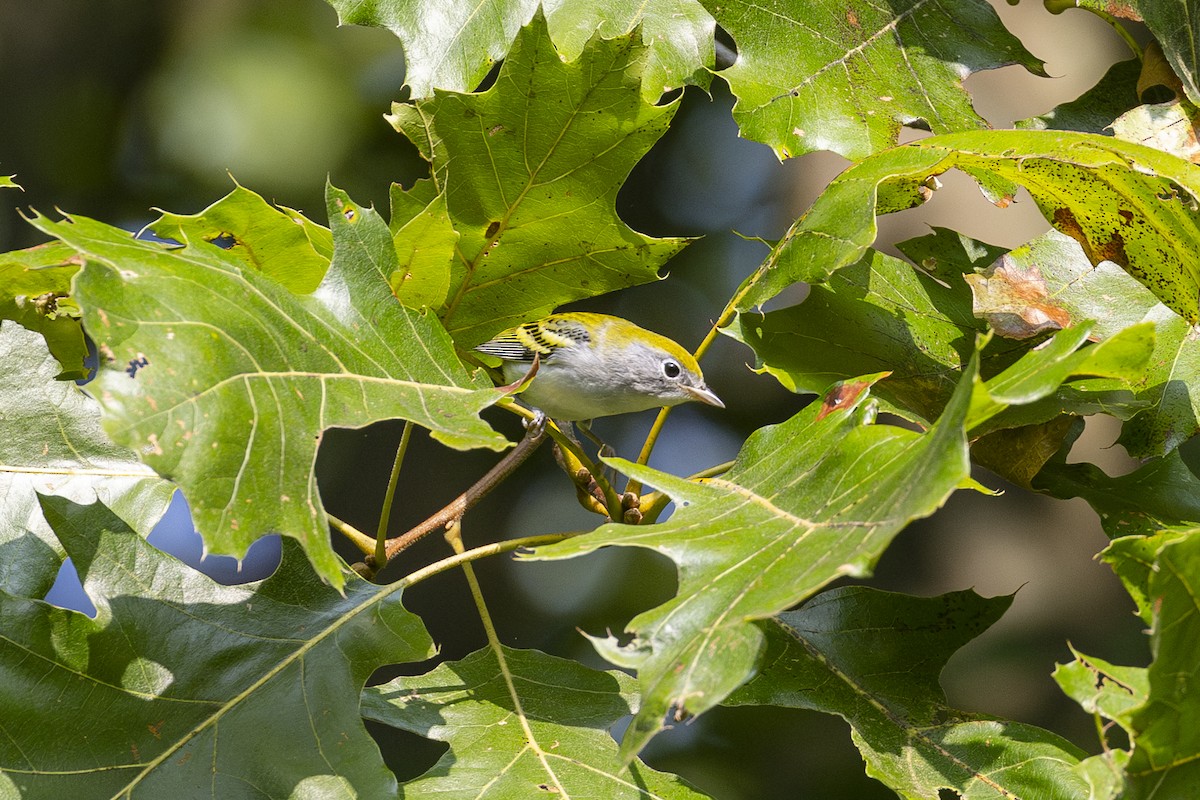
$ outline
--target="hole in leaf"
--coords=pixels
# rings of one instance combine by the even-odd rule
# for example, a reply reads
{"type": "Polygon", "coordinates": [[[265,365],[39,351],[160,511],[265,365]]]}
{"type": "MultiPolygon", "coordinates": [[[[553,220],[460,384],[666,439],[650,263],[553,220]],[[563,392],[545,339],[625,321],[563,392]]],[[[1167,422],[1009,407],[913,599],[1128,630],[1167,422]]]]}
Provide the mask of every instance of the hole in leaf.
{"type": "Polygon", "coordinates": [[[947,788],[943,788],[939,790],[938,796],[939,800],[960,800],[961,796],[957,791],[947,788]]]}
{"type": "Polygon", "coordinates": [[[209,238],[210,243],[223,249],[230,249],[238,244],[236,237],[229,233],[222,233],[210,239],[209,238]]]}

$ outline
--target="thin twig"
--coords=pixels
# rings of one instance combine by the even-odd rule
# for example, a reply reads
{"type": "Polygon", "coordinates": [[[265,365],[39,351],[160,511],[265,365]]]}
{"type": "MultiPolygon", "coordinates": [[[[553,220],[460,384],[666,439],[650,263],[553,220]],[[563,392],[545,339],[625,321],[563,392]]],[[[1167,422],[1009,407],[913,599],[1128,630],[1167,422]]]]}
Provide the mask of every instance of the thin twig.
{"type": "Polygon", "coordinates": [[[366,555],[373,554],[375,547],[375,541],[369,536],[330,513],[326,512],[327,519],[332,526],[345,537],[357,548],[366,555]]]}
{"type": "Polygon", "coordinates": [[[473,485],[443,508],[401,536],[388,540],[385,552],[386,560],[390,559],[433,531],[444,528],[450,523],[460,519],[465,512],[480,501],[532,454],[545,438],[545,428],[541,425],[529,425],[524,437],[515,448],[473,485]]]}
{"type": "Polygon", "coordinates": [[[410,420],[405,423],[392,468],[382,507],[377,530],[374,552],[375,569],[382,569],[386,564],[387,559],[386,546],[387,533],[392,505],[398,482],[399,475],[409,443],[414,423],[410,420]]]}

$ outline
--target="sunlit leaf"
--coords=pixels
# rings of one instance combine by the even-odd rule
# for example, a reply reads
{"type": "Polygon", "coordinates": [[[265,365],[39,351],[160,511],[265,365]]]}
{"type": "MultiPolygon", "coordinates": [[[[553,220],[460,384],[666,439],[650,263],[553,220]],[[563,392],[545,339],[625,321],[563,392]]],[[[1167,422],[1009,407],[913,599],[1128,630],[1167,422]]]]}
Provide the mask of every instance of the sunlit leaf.
{"type": "Polygon", "coordinates": [[[1009,597],[985,599],[968,590],[926,599],[884,592],[861,586],[831,590],[764,626],[768,643],[761,673],[726,701],[731,704],[771,704],[810,709],[844,716],[865,759],[867,772],[906,798],[939,798],[943,789],[963,798],[1029,797],[1069,800],[1084,800],[1083,783],[1072,771],[1083,753],[1053,733],[1031,726],[949,708],[938,680],[945,663],[953,653],[996,621],[1012,601],[1009,597]]]}
{"type": "Polygon", "coordinates": [[[451,281],[452,264],[456,258],[455,250],[459,237],[449,216],[444,193],[438,194],[425,205],[418,200],[419,191],[404,191],[395,183],[392,188],[392,215],[389,223],[397,253],[398,267],[388,278],[393,291],[403,304],[411,308],[427,308],[440,309],[446,301],[451,281]]]}
{"type": "Polygon", "coordinates": [[[237,185],[231,193],[197,214],[187,215],[165,213],[149,227],[156,235],[186,244],[185,248],[217,246],[241,260],[247,267],[260,271],[294,292],[302,294],[312,292],[320,283],[329,265],[333,247],[330,231],[292,210],[274,207],[253,191],[237,185]]]}
{"type": "Polygon", "coordinates": [[[45,340],[7,320],[0,323],[0,412],[0,473],[0,588],[11,594],[41,598],[55,581],[64,553],[44,517],[36,495],[54,495],[82,503],[103,502],[140,535],[147,536],[169,505],[174,488],[137,459],[134,453],[111,442],[100,428],[100,406],[73,383],[54,380],[60,365],[46,350],[45,340]]]}
{"type": "Polygon", "coordinates": [[[152,547],[101,504],[81,506],[59,498],[43,498],[44,512],[71,558],[98,613],[95,618],[0,591],[0,615],[6,623],[0,645],[0,712],[6,734],[0,738],[0,781],[8,795],[26,798],[159,798],[206,796],[223,798],[321,796],[391,797],[397,784],[358,715],[360,691],[374,669],[386,663],[421,660],[433,654],[432,643],[419,619],[401,607],[400,592],[348,577],[345,597],[320,581],[295,543],[285,540],[281,568],[264,582],[224,587],[152,547]]]}
{"type": "Polygon", "coordinates": [[[1030,54],[1003,26],[992,7],[981,0],[961,0],[951,6],[915,0],[885,3],[816,4],[793,0],[769,5],[735,0],[703,0],[720,25],[734,38],[739,55],[733,66],[721,72],[738,100],[733,112],[742,136],[770,145],[780,158],[829,149],[855,161],[897,143],[901,126],[910,125],[942,133],[988,127],[975,111],[961,81],[975,71],[1019,63],[1035,74],[1044,74],[1042,62],[1030,54]]]}
{"type": "Polygon", "coordinates": [[[83,379],[88,371],[84,363],[88,351],[81,328],[79,308],[71,297],[71,281],[79,269],[80,262],[74,250],[60,243],[53,242],[23,250],[0,254],[0,320],[13,320],[27,329],[41,334],[46,340],[51,352],[62,366],[61,379],[83,379]]]}
{"type": "Polygon", "coordinates": [[[1117,723],[1132,735],[1131,711],[1146,701],[1149,689],[1147,672],[1146,668],[1115,665],[1098,658],[1087,656],[1071,648],[1074,660],[1065,664],[1058,664],[1052,676],[1066,694],[1081,705],[1084,711],[1102,716],[1117,723]]]}
{"type": "Polygon", "coordinates": [[[958,168],[989,185],[1009,181],[1027,188],[1045,217],[1056,228],[1080,242],[1091,264],[1111,260],[1149,288],[1159,299],[1190,323],[1200,318],[1200,167],[1151,148],[1091,134],[1044,131],[971,132],[931,137],[878,154],[855,165],[836,178],[742,287],[737,308],[744,310],[762,304],[796,281],[817,282],[860,259],[876,237],[876,215],[915,206],[931,195],[930,179],[951,168],[958,168]]]}
{"type": "Polygon", "coordinates": [[[320,437],[326,427],[358,427],[381,419],[404,418],[430,429],[435,438],[453,446],[503,448],[507,442],[476,415],[501,396],[483,376],[469,376],[456,358],[449,338],[434,318],[402,307],[386,283],[397,262],[389,229],[372,210],[359,207],[332,187],[327,194],[336,250],[330,268],[317,292],[300,297],[217,247],[174,251],[82,217],[57,223],[38,217],[37,226],[81,251],[88,263],[75,284],[87,327],[106,360],[96,381],[108,432],[158,472],[181,486],[209,551],[241,556],[257,538],[272,531],[299,538],[320,574],[336,584],[343,580],[312,470],[320,437]]]}
{"type": "Polygon", "coordinates": [[[840,575],[866,575],[891,540],[910,520],[933,513],[970,474],[963,425],[975,372],[969,368],[941,418],[924,435],[897,427],[868,423],[874,414],[866,403],[875,376],[835,386],[824,398],[782,424],[759,429],[747,441],[733,467],[721,477],[693,482],[619,459],[609,461],[616,468],[668,494],[679,507],[666,522],[640,528],[609,524],[589,533],[537,551],[535,558],[567,558],[612,545],[650,548],[672,558],[680,571],[677,597],[632,619],[627,628],[635,635],[628,645],[618,646],[616,639],[594,640],[602,655],[620,665],[637,669],[643,704],[622,742],[622,753],[631,757],[660,729],[670,709],[679,717],[700,713],[719,703],[753,673],[763,648],[763,632],[751,622],[790,607],[840,575]]]}
{"type": "Polygon", "coordinates": [[[510,798],[546,796],[624,798],[697,798],[705,797],[674,776],[653,770],[638,761],[623,765],[609,728],[633,710],[632,679],[620,672],[602,672],[533,650],[503,649],[503,668],[490,648],[444,664],[424,675],[400,678],[364,690],[361,713],[368,718],[450,744],[450,749],[427,773],[403,786],[405,798],[439,797],[510,798]]]}
{"type": "MultiPolygon", "coordinates": [[[[415,97],[432,96],[434,88],[458,91],[473,91],[496,62],[510,56],[509,48],[520,27],[532,20],[540,4],[534,0],[490,0],[486,3],[432,5],[413,0],[328,0],[342,23],[388,28],[403,42],[406,59],[406,82],[415,97]]],[[[561,0],[544,6],[554,44],[568,59],[578,56],[591,36],[616,37],[638,29],[649,50],[646,80],[641,89],[648,101],[654,102],[665,90],[689,83],[708,84],[706,68],[712,67],[714,20],[695,0],[650,0],[642,3],[594,2],[587,0],[561,0]]]]}
{"type": "Polygon", "coordinates": [[[538,15],[519,35],[493,86],[482,94],[439,93],[433,99],[394,105],[390,119],[432,163],[433,183],[417,183],[415,200],[393,197],[393,206],[427,205],[441,192],[458,240],[446,302],[438,315],[461,346],[482,342],[499,330],[548,313],[562,303],[657,279],[659,267],[687,243],[681,239],[657,239],[634,232],[615,213],[616,192],[636,162],[665,131],[678,105],[656,107],[644,101],[636,91],[642,78],[644,51],[634,36],[592,40],[575,61],[565,63],[549,41],[544,20],[538,15]]]}
{"type": "Polygon", "coordinates": [[[21,189],[20,185],[16,184],[13,180],[15,175],[4,176],[0,174],[0,188],[12,188],[21,189]]]}

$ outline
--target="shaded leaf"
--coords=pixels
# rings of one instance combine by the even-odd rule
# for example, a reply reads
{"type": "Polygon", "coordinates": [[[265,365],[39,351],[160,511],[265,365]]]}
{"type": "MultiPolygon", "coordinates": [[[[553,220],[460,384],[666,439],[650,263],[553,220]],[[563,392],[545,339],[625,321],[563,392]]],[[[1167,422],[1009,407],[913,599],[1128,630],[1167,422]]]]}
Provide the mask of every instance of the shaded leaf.
{"type": "Polygon", "coordinates": [[[38,217],[35,225],[78,249],[88,260],[75,285],[88,330],[108,359],[96,381],[108,431],[163,476],[180,484],[209,551],[241,556],[258,537],[274,531],[299,538],[320,574],[340,585],[342,569],[333,549],[312,469],[321,432],[328,427],[359,427],[381,419],[404,418],[430,429],[434,437],[452,446],[503,448],[508,443],[476,416],[502,395],[482,376],[469,376],[455,356],[452,343],[433,317],[403,308],[386,283],[397,259],[388,228],[371,209],[358,208],[340,190],[328,189],[335,246],[334,259],[319,289],[300,297],[218,248],[192,248],[182,253],[132,238],[123,231],[83,218],[57,223],[38,217]]]}
{"type": "Polygon", "coordinates": [[[1200,103],[1200,73],[1195,44],[1200,35],[1200,21],[1190,0],[1071,0],[1067,3],[1056,0],[1045,4],[1054,14],[1073,6],[1095,9],[1119,17],[1144,21],[1180,80],[1189,99],[1194,103],[1200,103]]]}
{"type": "Polygon", "coordinates": [[[64,553],[44,517],[37,495],[55,495],[81,503],[104,502],[139,535],[147,536],[166,510],[175,488],[139,461],[134,453],[111,442],[100,428],[100,406],[73,383],[54,380],[60,365],[48,352],[43,338],[8,321],[0,322],[0,428],[0,531],[0,589],[14,595],[41,598],[54,582],[64,553]]]}
{"type": "Polygon", "coordinates": [[[295,293],[306,294],[316,289],[328,268],[333,249],[331,231],[306,218],[298,212],[274,207],[253,191],[237,185],[231,193],[197,214],[187,215],[165,213],[149,227],[156,235],[183,243],[185,252],[192,247],[219,247],[240,260],[244,265],[261,272],[295,293]]]}
{"type": "Polygon", "coordinates": [[[745,443],[733,467],[724,476],[693,482],[619,459],[609,461],[614,467],[668,494],[679,507],[666,522],[644,527],[608,524],[590,533],[536,551],[536,558],[570,558],[609,545],[646,547],[668,556],[679,566],[677,597],[634,618],[626,628],[635,635],[628,645],[619,647],[614,639],[594,640],[602,655],[620,665],[637,668],[643,704],[622,742],[622,753],[631,757],[663,726],[663,717],[672,709],[677,718],[702,712],[718,704],[753,673],[763,648],[763,632],[750,621],[767,617],[793,605],[840,575],[866,575],[893,537],[911,520],[933,513],[970,474],[963,425],[974,373],[971,368],[938,422],[924,435],[906,429],[868,423],[874,414],[866,403],[874,376],[833,388],[822,404],[813,404],[783,424],[758,429],[745,443]]]}
{"type": "Polygon", "coordinates": [[[282,566],[264,582],[224,587],[152,547],[101,504],[81,506],[60,498],[42,498],[45,513],[71,558],[97,611],[96,618],[0,592],[0,613],[6,624],[0,643],[0,711],[6,735],[0,739],[0,773],[21,798],[107,797],[138,798],[191,797],[203,786],[203,794],[224,798],[311,796],[319,789],[364,797],[395,797],[396,783],[359,717],[359,695],[370,672],[381,664],[426,659],[434,649],[419,619],[405,610],[395,587],[378,587],[349,576],[345,598],[314,575],[298,545],[284,540],[282,566]]]}
{"type": "Polygon", "coordinates": [[[1138,84],[1143,64],[1136,58],[1114,63],[1095,86],[1074,100],[1061,104],[1045,114],[1013,122],[1016,129],[1043,130],[1047,129],[1074,131],[1110,135],[1109,129],[1115,119],[1140,103],[1138,84]]]}
{"type": "MultiPolygon", "coordinates": [[[[981,326],[971,313],[967,286],[948,274],[949,287],[892,257],[871,251],[870,257],[834,273],[823,283],[813,285],[803,304],[762,315],[744,312],[726,332],[753,347],[762,367],[794,392],[817,392],[832,382],[874,370],[892,373],[872,390],[887,410],[928,425],[941,413],[972,351],[981,326]]],[[[1119,411],[1121,403],[1131,404],[1130,382],[1142,378],[1155,336],[1150,324],[1126,328],[1101,345],[1083,348],[1091,328],[1086,323],[1056,336],[1052,343],[1032,352],[1014,342],[993,339],[982,351],[982,369],[988,377],[986,388],[980,388],[968,426],[977,437],[997,429],[1044,423],[1063,413],[1088,414],[1102,410],[1119,411]],[[1078,376],[1098,376],[1118,379],[1106,382],[1072,380],[1078,376]],[[1024,406],[1004,413],[1006,406],[1024,406]]],[[[1047,459],[1058,447],[1045,452],[1047,459]]]]}
{"type": "Polygon", "coordinates": [[[480,650],[459,661],[446,662],[424,675],[399,678],[363,691],[362,712],[367,718],[450,744],[450,749],[428,772],[403,787],[405,798],[438,797],[511,798],[545,796],[624,798],[704,798],[676,777],[650,769],[639,761],[623,766],[609,729],[632,710],[631,678],[619,672],[600,672],[571,661],[536,651],[502,647],[503,668],[491,649],[480,650]]]}
{"type": "Polygon", "coordinates": [[[965,798],[1026,797],[1084,799],[1083,783],[1072,771],[1083,753],[1055,734],[1030,726],[948,708],[938,678],[949,656],[996,621],[1012,602],[1010,597],[985,599],[968,590],[925,599],[859,587],[847,587],[823,593],[796,611],[783,614],[773,623],[764,625],[768,643],[761,673],[729,699],[730,704],[768,704],[811,709],[842,716],[850,723],[854,740],[866,760],[867,772],[906,798],[938,798],[940,789],[950,790],[965,798]]]}
{"type": "MultiPolygon", "coordinates": [[[[725,332],[753,348],[762,369],[775,376],[789,390],[801,393],[821,393],[832,383],[858,375],[886,371],[892,373],[871,389],[883,408],[923,424],[931,424],[945,407],[974,351],[976,335],[985,329],[971,314],[969,292],[961,279],[947,286],[891,256],[872,250],[860,262],[837,271],[822,282],[813,284],[803,304],[763,314],[743,312],[725,332]]],[[[1016,359],[1024,348],[1012,342],[994,341],[982,355],[983,370],[997,371],[1016,359]]]]}
{"type": "Polygon", "coordinates": [[[1200,481],[1193,467],[1194,460],[1175,451],[1163,458],[1150,461],[1131,473],[1111,478],[1095,465],[1086,463],[1060,463],[1052,465],[1037,483],[1038,488],[1061,498],[1079,497],[1087,501],[1099,516],[1105,532],[1111,538],[1151,535],[1167,528],[1192,524],[1200,526],[1200,481]]]}
{"type": "Polygon", "coordinates": [[[742,136],[768,144],[781,159],[818,150],[832,150],[854,161],[896,144],[902,125],[926,128],[937,133],[988,127],[975,111],[961,81],[973,72],[1019,63],[1035,74],[1044,75],[1043,64],[1006,30],[992,8],[981,0],[963,0],[950,6],[916,0],[884,3],[818,4],[793,1],[767,5],[739,0],[706,0],[705,5],[737,43],[738,61],[719,74],[727,80],[737,100],[734,111],[742,136]]]}
{"type": "Polygon", "coordinates": [[[1008,180],[1028,188],[1043,215],[1057,228],[1080,242],[1091,264],[1110,259],[1146,286],[1171,309],[1190,322],[1200,321],[1200,168],[1175,157],[1143,146],[1091,134],[1043,131],[969,132],[931,137],[878,154],[848,169],[832,182],[739,291],[738,311],[762,304],[796,281],[817,282],[861,258],[876,236],[875,215],[918,205],[929,193],[928,180],[955,166],[987,184],[1008,180]]]}
{"type": "MultiPolygon", "coordinates": [[[[481,6],[461,5],[433,6],[413,0],[327,0],[338,12],[340,23],[388,28],[402,41],[406,58],[406,82],[415,97],[432,96],[434,88],[458,91],[474,91],[496,62],[510,56],[509,47],[519,29],[538,13],[539,3],[532,0],[493,0],[481,6]]],[[[545,5],[554,44],[568,60],[577,57],[593,34],[611,38],[639,30],[650,52],[643,92],[647,101],[655,101],[665,90],[689,83],[708,84],[705,68],[713,66],[713,18],[693,0],[657,0],[636,4],[613,2],[598,3],[581,0],[562,0],[545,5]]]]}
{"type": "Polygon", "coordinates": [[[637,92],[644,67],[644,50],[632,34],[609,40],[593,39],[577,60],[565,64],[548,39],[545,22],[539,14],[518,37],[493,86],[482,94],[441,93],[429,100],[394,105],[390,121],[420,148],[432,165],[433,183],[418,183],[411,201],[393,194],[393,206],[427,205],[442,192],[458,241],[447,300],[438,315],[460,345],[466,347],[485,341],[497,331],[544,315],[566,302],[657,279],[659,267],[686,244],[684,239],[655,239],[630,230],[615,213],[616,194],[632,167],[665,131],[678,105],[658,107],[646,103],[637,92]]]}
{"type": "Polygon", "coordinates": [[[71,296],[71,281],[81,265],[74,250],[60,243],[52,242],[24,250],[0,254],[0,320],[13,320],[27,329],[42,334],[52,353],[62,366],[59,379],[79,380],[87,377],[88,371],[85,365],[87,349],[81,326],[79,309],[71,296]]]}

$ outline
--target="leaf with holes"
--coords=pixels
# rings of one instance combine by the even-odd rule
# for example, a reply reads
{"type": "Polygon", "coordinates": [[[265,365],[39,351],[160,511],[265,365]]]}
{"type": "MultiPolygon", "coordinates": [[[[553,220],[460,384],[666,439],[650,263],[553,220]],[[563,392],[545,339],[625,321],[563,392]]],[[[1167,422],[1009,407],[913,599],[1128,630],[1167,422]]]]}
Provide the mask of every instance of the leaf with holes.
{"type": "Polygon", "coordinates": [[[1148,147],[1092,134],[1045,131],[962,132],[932,137],[877,154],[849,168],[834,180],[741,287],[737,305],[739,312],[762,304],[796,281],[822,282],[832,273],[861,259],[876,237],[876,215],[913,207],[930,196],[932,179],[951,168],[960,169],[988,186],[1011,181],[1028,189],[1047,221],[1080,243],[1091,264],[1111,260],[1151,290],[1157,298],[1190,323],[1200,320],[1200,167],[1148,147]]]}
{"type": "Polygon", "coordinates": [[[940,133],[988,127],[986,121],[975,112],[961,81],[974,72],[1018,63],[1035,74],[1044,75],[1043,64],[1006,30],[993,9],[984,0],[962,0],[950,6],[918,0],[883,3],[808,3],[797,0],[767,5],[741,0],[703,0],[722,28],[732,36],[739,50],[736,63],[722,72],[737,100],[734,111],[742,136],[768,144],[781,159],[819,150],[832,150],[854,161],[896,144],[901,127],[907,124],[940,133]]]}
{"type": "Polygon", "coordinates": [[[174,249],[134,239],[123,231],[83,218],[57,223],[39,217],[34,224],[74,247],[88,260],[75,285],[88,330],[107,357],[95,389],[104,408],[106,428],[116,441],[135,450],[146,463],[181,486],[209,552],[241,555],[260,536],[276,531],[299,539],[320,574],[340,586],[342,564],[334,552],[312,469],[322,431],[330,427],[361,427],[377,420],[403,418],[428,428],[436,439],[455,447],[504,448],[508,443],[478,418],[478,412],[502,396],[483,375],[468,376],[438,320],[401,306],[386,283],[396,264],[396,252],[386,224],[371,210],[355,206],[344,193],[330,187],[327,194],[334,239],[333,262],[315,293],[299,296],[217,247],[174,249]]]}
{"type": "Polygon", "coordinates": [[[643,528],[609,524],[590,533],[535,551],[535,559],[574,557],[608,545],[652,548],[677,562],[680,584],[675,598],[634,618],[627,626],[635,638],[623,647],[612,638],[594,640],[601,654],[620,666],[637,669],[643,704],[622,742],[622,752],[630,758],[662,727],[664,716],[673,709],[677,717],[700,713],[716,705],[754,673],[763,645],[763,634],[751,621],[767,617],[795,604],[840,575],[866,575],[892,539],[910,520],[931,514],[970,476],[964,422],[976,374],[973,361],[938,422],[925,433],[874,423],[868,391],[879,375],[837,385],[824,398],[782,424],[759,429],[748,439],[728,474],[694,482],[615,458],[612,466],[668,494],[680,507],[668,521],[643,528]]]}
{"type": "Polygon", "coordinates": [[[492,649],[480,650],[459,661],[448,662],[421,676],[399,677],[386,684],[370,687],[363,693],[362,710],[364,717],[450,744],[450,749],[426,774],[404,785],[404,798],[444,797],[517,798],[542,796],[624,798],[705,798],[675,776],[649,769],[641,762],[623,765],[609,729],[635,707],[631,678],[619,672],[602,672],[537,651],[501,648],[502,666],[492,649]]]}
{"type": "Polygon", "coordinates": [[[64,551],[44,518],[37,494],[64,497],[80,503],[103,502],[140,535],[147,536],[166,510],[175,488],[137,460],[134,453],[109,441],[100,428],[100,406],[73,383],[54,380],[60,368],[40,336],[5,320],[0,327],[0,429],[6,433],[0,440],[0,577],[0,589],[15,595],[41,598],[55,581],[64,551]]]}
{"type": "Polygon", "coordinates": [[[521,32],[493,87],[480,94],[440,93],[433,99],[395,105],[390,119],[432,163],[432,182],[417,183],[413,200],[393,195],[393,207],[426,206],[443,192],[452,225],[459,235],[448,295],[438,314],[460,346],[476,345],[499,330],[548,313],[561,304],[656,279],[659,267],[687,243],[681,239],[657,239],[634,232],[618,218],[614,205],[618,189],[636,162],[664,132],[678,105],[657,107],[645,102],[636,91],[642,81],[644,53],[635,36],[591,40],[577,60],[565,63],[549,41],[544,20],[538,16],[521,32]]]}
{"type": "Polygon", "coordinates": [[[1035,797],[1047,800],[1085,800],[1084,782],[1073,772],[1083,753],[1061,737],[1033,726],[960,711],[947,705],[938,678],[950,655],[995,622],[1011,603],[1011,597],[985,599],[968,590],[925,599],[860,587],[847,587],[823,593],[801,608],[762,625],[768,642],[761,673],[726,701],[733,705],[778,705],[816,710],[845,717],[870,774],[906,798],[939,798],[943,790],[968,800],[1035,797]]]}
{"type": "Polygon", "coordinates": [[[87,351],[80,320],[80,310],[71,296],[71,281],[80,268],[79,259],[74,250],[58,242],[51,242],[28,249],[0,254],[0,320],[13,320],[27,329],[41,334],[46,340],[51,352],[63,367],[58,378],[76,380],[87,377],[88,370],[84,363],[87,351]]]}
{"type": "Polygon", "coordinates": [[[228,195],[197,214],[189,215],[165,213],[149,226],[156,235],[182,242],[188,248],[220,247],[238,258],[249,268],[259,270],[297,294],[308,294],[317,288],[328,268],[333,249],[330,230],[313,222],[296,211],[274,207],[256,193],[237,184],[235,189],[228,195]]]}
{"type": "Polygon", "coordinates": [[[640,3],[596,2],[592,0],[560,0],[540,10],[537,0],[491,0],[483,14],[480,6],[465,4],[430,5],[412,0],[326,0],[337,10],[340,23],[387,28],[400,39],[405,49],[406,81],[416,98],[432,96],[434,88],[457,91],[473,91],[497,61],[511,56],[509,48],[520,27],[544,11],[549,16],[549,30],[555,46],[569,59],[575,59],[592,36],[615,37],[638,31],[649,49],[645,80],[641,88],[647,102],[655,102],[664,91],[690,83],[707,86],[714,55],[714,20],[697,0],[649,0],[640,3]]]}
{"type": "Polygon", "coordinates": [[[6,733],[0,742],[0,789],[24,798],[102,797],[151,799],[195,796],[199,786],[211,797],[396,796],[396,782],[359,718],[359,695],[372,670],[384,664],[426,659],[434,649],[421,621],[401,607],[399,586],[379,587],[349,575],[345,597],[315,576],[296,543],[284,540],[282,565],[271,578],[252,584],[224,587],[151,546],[102,505],[80,506],[60,498],[42,498],[43,510],[70,557],[98,614],[95,618],[0,591],[0,613],[6,632],[0,639],[0,712],[6,733]]]}

